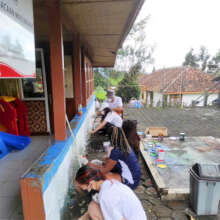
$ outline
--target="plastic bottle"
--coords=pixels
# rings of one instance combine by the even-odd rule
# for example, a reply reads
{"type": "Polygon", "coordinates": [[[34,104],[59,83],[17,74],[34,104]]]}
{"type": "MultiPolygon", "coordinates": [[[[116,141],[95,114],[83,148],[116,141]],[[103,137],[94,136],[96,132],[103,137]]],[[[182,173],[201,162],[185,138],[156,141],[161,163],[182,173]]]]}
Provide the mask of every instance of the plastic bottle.
{"type": "Polygon", "coordinates": [[[78,113],[80,117],[82,114],[82,106],[81,103],[78,107],[78,113]]]}

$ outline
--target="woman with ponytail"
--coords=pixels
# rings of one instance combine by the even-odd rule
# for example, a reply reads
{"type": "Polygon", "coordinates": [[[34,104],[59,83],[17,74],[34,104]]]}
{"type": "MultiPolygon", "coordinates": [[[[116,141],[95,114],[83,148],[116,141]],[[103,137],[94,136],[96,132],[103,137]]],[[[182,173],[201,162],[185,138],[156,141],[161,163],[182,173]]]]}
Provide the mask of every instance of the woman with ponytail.
{"type": "Polygon", "coordinates": [[[146,215],[140,201],[132,190],[128,187],[116,180],[111,179],[107,179],[105,175],[98,169],[95,169],[91,167],[86,165],[86,166],[81,167],[78,171],[76,175],[75,182],[80,188],[89,192],[92,190],[99,191],[97,202],[91,201],[88,207],[88,211],[78,220],[88,220],[86,219],[98,220],[147,220],[146,215]]]}
{"type": "Polygon", "coordinates": [[[116,171],[120,176],[121,182],[128,186],[132,189],[136,189],[139,183],[141,174],[140,169],[140,167],[136,156],[132,149],[129,145],[128,141],[122,128],[114,127],[112,127],[111,135],[111,139],[112,149],[109,154],[109,156],[101,167],[90,162],[89,161],[88,165],[98,169],[103,173],[109,175],[109,172],[116,171]]]}

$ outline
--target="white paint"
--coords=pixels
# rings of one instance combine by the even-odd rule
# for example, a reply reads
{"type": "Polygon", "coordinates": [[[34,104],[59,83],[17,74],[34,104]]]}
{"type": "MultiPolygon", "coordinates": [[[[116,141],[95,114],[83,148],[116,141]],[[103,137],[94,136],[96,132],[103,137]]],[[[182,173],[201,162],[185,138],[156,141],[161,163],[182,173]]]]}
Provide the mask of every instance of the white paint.
{"type": "MultiPolygon", "coordinates": [[[[184,94],[183,97],[183,106],[187,107],[192,106],[192,101],[196,100],[200,102],[195,106],[200,106],[198,107],[204,106],[204,95],[202,94],[184,94]]],[[[208,105],[212,105],[212,101],[216,99],[217,99],[218,95],[219,94],[210,94],[208,97],[207,103],[208,105]]]]}
{"type": "Polygon", "coordinates": [[[78,161],[76,157],[77,154],[76,149],[79,148],[81,153],[85,152],[85,147],[87,142],[88,136],[88,131],[91,130],[93,122],[93,116],[95,113],[95,101],[90,108],[85,120],[83,124],[79,130],[75,139],[72,145],[66,155],[57,172],[51,181],[48,187],[43,195],[45,214],[47,220],[57,220],[61,219],[64,205],[65,201],[68,191],[70,185],[73,179],[73,167],[79,167],[78,161]]]}

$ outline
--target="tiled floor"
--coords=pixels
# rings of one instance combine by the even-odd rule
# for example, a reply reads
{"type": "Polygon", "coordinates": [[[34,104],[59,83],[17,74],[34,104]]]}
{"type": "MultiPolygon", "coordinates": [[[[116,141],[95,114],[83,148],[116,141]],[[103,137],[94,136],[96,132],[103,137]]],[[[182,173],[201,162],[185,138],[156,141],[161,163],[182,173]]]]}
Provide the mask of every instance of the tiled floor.
{"type": "Polygon", "coordinates": [[[41,154],[52,144],[52,137],[48,136],[34,136],[30,145],[25,149],[21,151],[16,151],[12,152],[2,159],[0,161],[0,220],[19,220],[23,219],[22,210],[19,179],[22,175],[41,154]]]}

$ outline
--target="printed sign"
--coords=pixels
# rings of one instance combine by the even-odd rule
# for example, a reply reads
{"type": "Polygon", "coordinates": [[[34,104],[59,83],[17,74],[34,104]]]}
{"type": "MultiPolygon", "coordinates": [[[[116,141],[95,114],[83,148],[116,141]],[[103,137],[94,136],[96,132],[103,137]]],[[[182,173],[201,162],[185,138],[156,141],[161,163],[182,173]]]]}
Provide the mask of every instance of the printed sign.
{"type": "Polygon", "coordinates": [[[0,78],[36,78],[35,55],[34,29],[33,18],[33,4],[32,0],[0,0],[0,64],[0,78]]]}

